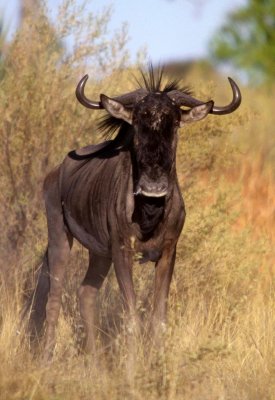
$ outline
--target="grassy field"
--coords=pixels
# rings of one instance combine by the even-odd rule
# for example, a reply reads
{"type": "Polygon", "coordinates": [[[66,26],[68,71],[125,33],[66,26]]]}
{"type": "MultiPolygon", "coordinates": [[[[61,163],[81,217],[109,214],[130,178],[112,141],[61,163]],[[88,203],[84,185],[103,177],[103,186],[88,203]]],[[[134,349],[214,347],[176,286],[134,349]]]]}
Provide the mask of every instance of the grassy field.
{"type": "MultiPolygon", "coordinates": [[[[56,53],[44,54],[52,39],[32,43],[37,55],[36,65],[27,62],[27,46],[22,35],[11,51],[10,60],[23,60],[11,64],[0,86],[1,138],[0,224],[1,228],[0,255],[0,400],[134,399],[243,400],[275,399],[275,293],[274,288],[275,266],[275,177],[274,100],[275,88],[255,89],[242,88],[244,100],[240,110],[227,117],[212,116],[181,131],[177,163],[179,179],[187,210],[187,220],[178,245],[176,265],[169,301],[169,322],[162,346],[156,348],[148,337],[148,317],[150,313],[154,269],[152,264],[136,265],[134,270],[139,312],[143,322],[142,334],[136,341],[135,362],[131,356],[125,338],[120,293],[112,270],[98,298],[98,357],[90,357],[79,354],[78,345],[82,333],[79,321],[76,292],[87,267],[87,251],[75,244],[67,270],[67,282],[64,291],[62,313],[59,322],[57,343],[53,362],[49,365],[42,365],[37,358],[33,358],[19,326],[19,315],[23,302],[26,278],[31,283],[32,272],[41,260],[46,244],[46,225],[41,194],[41,186],[45,174],[64,157],[68,150],[100,140],[95,131],[95,113],[81,108],[74,100],[74,84],[83,69],[67,63],[55,70],[56,53]]],[[[195,94],[202,98],[214,97],[221,104],[228,101],[230,90],[225,79],[216,74],[206,81],[202,70],[194,71],[185,80],[193,85],[195,94]]],[[[113,72],[102,82],[94,81],[88,89],[95,98],[102,92],[111,95],[132,89],[132,71],[113,72]]]]}

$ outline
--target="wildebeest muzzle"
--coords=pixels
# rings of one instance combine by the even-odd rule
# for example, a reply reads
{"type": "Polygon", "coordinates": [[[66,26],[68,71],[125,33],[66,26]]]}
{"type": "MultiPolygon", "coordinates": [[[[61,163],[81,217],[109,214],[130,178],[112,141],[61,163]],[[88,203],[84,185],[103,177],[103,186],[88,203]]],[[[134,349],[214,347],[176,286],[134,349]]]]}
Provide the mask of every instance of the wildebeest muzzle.
{"type": "Polygon", "coordinates": [[[168,178],[164,175],[161,176],[157,181],[153,180],[146,174],[142,174],[136,186],[135,195],[142,195],[148,197],[162,197],[166,195],[168,191],[168,178]]]}

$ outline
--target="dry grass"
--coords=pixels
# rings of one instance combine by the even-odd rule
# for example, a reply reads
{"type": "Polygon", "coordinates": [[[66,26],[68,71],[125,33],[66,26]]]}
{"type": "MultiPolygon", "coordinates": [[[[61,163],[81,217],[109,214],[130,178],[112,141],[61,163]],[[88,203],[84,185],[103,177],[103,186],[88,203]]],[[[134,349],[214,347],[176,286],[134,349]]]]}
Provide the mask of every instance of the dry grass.
{"type": "MultiPolygon", "coordinates": [[[[152,265],[136,265],[134,269],[138,300],[138,309],[143,321],[142,336],[136,339],[135,363],[125,340],[120,296],[113,270],[101,291],[98,301],[98,357],[86,357],[78,353],[78,342],[81,335],[76,294],[87,264],[87,254],[79,245],[75,245],[68,267],[66,287],[64,291],[62,315],[59,322],[57,346],[52,364],[43,365],[31,355],[22,334],[17,334],[25,276],[37,266],[46,244],[46,228],[40,189],[45,173],[61,160],[69,149],[98,140],[94,132],[95,126],[93,113],[81,109],[72,98],[76,78],[83,68],[80,57],[76,66],[69,62],[56,69],[55,58],[43,55],[51,39],[47,36],[31,44],[40,48],[36,69],[45,73],[40,76],[34,66],[26,61],[20,66],[13,64],[1,84],[0,104],[1,108],[1,166],[2,174],[0,184],[1,247],[0,266],[0,400],[132,399],[241,400],[275,399],[275,365],[274,226],[275,212],[274,153],[274,112],[272,108],[272,91],[246,92],[241,110],[231,116],[209,118],[182,131],[178,153],[179,178],[186,204],[187,220],[178,247],[175,275],[172,284],[169,305],[169,322],[162,346],[154,347],[147,335],[148,318],[150,311],[154,271],[152,265]],[[28,97],[36,100],[29,104],[28,97]]],[[[89,88],[91,96],[98,92],[117,93],[129,89],[129,70],[114,73],[102,82],[93,81],[89,88]]],[[[23,34],[15,46],[17,59],[26,59],[26,40],[23,34]]],[[[198,83],[197,95],[207,97],[214,92],[214,84],[198,83]]],[[[11,52],[11,61],[16,56],[11,52]]],[[[122,56],[118,53],[118,63],[122,56]]]]}

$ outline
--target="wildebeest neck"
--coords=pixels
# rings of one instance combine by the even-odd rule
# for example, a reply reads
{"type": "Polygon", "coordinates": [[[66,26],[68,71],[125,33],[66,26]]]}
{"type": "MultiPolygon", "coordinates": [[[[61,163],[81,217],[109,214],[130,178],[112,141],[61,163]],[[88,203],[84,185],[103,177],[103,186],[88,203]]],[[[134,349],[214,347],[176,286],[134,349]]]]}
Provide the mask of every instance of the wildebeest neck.
{"type": "Polygon", "coordinates": [[[142,235],[142,239],[146,240],[150,239],[159,223],[163,218],[164,214],[165,202],[165,197],[153,198],[155,197],[148,197],[141,195],[137,195],[139,196],[135,196],[134,205],[134,211],[132,217],[132,221],[138,224],[140,228],[142,235]]]}

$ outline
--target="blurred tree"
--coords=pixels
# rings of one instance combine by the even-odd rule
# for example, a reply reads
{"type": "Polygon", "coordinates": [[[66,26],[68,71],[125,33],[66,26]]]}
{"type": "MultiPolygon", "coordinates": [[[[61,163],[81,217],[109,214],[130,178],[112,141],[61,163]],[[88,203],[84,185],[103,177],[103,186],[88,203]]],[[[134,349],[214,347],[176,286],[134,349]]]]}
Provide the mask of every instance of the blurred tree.
{"type": "Polygon", "coordinates": [[[19,4],[20,10],[20,24],[21,26],[25,23],[29,16],[31,16],[33,19],[34,15],[40,16],[39,15],[39,14],[41,11],[41,4],[40,0],[20,0],[19,4]]]}
{"type": "Polygon", "coordinates": [[[255,83],[264,82],[275,80],[275,0],[248,0],[246,5],[229,14],[227,21],[218,31],[214,36],[210,44],[210,48],[211,54],[215,61],[229,63],[242,70],[246,71],[251,81],[255,83]]]}
{"type": "MultiPolygon", "coordinates": [[[[20,0],[19,5],[19,23],[18,30],[19,36],[23,31],[25,36],[29,36],[29,43],[34,40],[36,35],[40,36],[42,34],[41,30],[46,31],[49,36],[50,34],[52,42],[49,45],[48,51],[60,51],[62,54],[63,47],[61,42],[58,38],[55,28],[48,18],[47,11],[46,3],[40,0],[20,0]]],[[[31,48],[31,46],[28,47],[31,48]]]]}
{"type": "MultiPolygon", "coordinates": [[[[33,21],[41,16],[42,11],[43,12],[40,0],[20,0],[19,3],[20,15],[19,22],[18,31],[24,30],[29,32],[29,41],[31,41],[34,33],[33,28],[33,21]]],[[[7,58],[9,54],[11,45],[7,39],[7,32],[5,28],[4,20],[0,17],[0,80],[2,80],[4,76],[5,72],[8,66],[7,62],[7,58]]]]}

